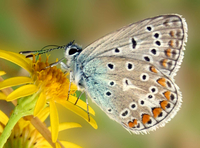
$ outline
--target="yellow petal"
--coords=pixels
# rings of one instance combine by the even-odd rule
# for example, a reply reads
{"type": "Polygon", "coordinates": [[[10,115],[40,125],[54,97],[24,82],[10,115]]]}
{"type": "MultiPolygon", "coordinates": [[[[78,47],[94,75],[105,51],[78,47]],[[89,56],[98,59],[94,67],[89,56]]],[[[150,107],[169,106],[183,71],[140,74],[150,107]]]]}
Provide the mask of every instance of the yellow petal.
{"type": "Polygon", "coordinates": [[[49,115],[50,109],[49,107],[45,107],[37,116],[43,123],[49,115]]]}
{"type": "Polygon", "coordinates": [[[59,125],[59,121],[57,109],[54,101],[52,100],[50,100],[50,120],[51,126],[52,140],[55,144],[56,141],[58,136],[59,125]]]}
{"type": "Polygon", "coordinates": [[[65,148],[83,148],[73,143],[65,141],[60,141],[65,148]]]}
{"type": "Polygon", "coordinates": [[[29,83],[33,83],[32,79],[28,77],[12,77],[14,78],[10,78],[5,80],[1,82],[0,83],[0,90],[5,88],[19,85],[29,83]]]}
{"type": "Polygon", "coordinates": [[[5,113],[0,110],[0,122],[4,124],[5,125],[6,125],[9,119],[6,114],[3,114],[5,113]]]}
{"type": "Polygon", "coordinates": [[[29,66],[32,62],[32,60],[28,58],[25,57],[25,55],[13,52],[8,51],[6,51],[10,53],[9,54],[15,57],[17,57],[23,61],[24,62],[28,64],[29,66]]]}
{"type": "Polygon", "coordinates": [[[29,84],[31,85],[26,85],[22,86],[15,90],[11,93],[8,95],[6,100],[8,101],[12,101],[17,99],[23,97],[31,95],[36,92],[37,92],[38,89],[37,88],[35,85],[29,84]]]}
{"type": "MultiPolygon", "coordinates": [[[[63,122],[65,123],[60,123],[59,126],[59,131],[63,131],[64,130],[73,128],[82,127],[80,124],[73,122],[63,122]]],[[[51,127],[49,127],[48,128],[51,132],[51,127]]]]}
{"type": "Polygon", "coordinates": [[[83,118],[84,119],[94,128],[97,129],[98,127],[94,119],[90,116],[90,122],[88,122],[88,114],[84,111],[78,107],[67,101],[57,100],[57,104],[58,103],[62,105],[68,109],[72,111],[83,118]]]}
{"type": "Polygon", "coordinates": [[[4,72],[4,71],[0,71],[0,76],[7,74],[4,72]]]}
{"type": "Polygon", "coordinates": [[[7,97],[4,93],[0,92],[0,100],[6,100],[6,96],[7,97]]]}
{"type": "Polygon", "coordinates": [[[63,123],[60,123],[59,126],[59,131],[63,131],[64,130],[73,128],[82,127],[80,124],[72,122],[67,122],[63,123]]]}
{"type": "Polygon", "coordinates": [[[0,51],[0,58],[2,58],[12,62],[27,70],[30,74],[32,70],[31,67],[31,60],[27,58],[26,59],[24,55],[22,55],[12,52],[1,50],[0,51]]]}
{"type": "Polygon", "coordinates": [[[56,143],[56,148],[61,148],[60,144],[57,142],[56,143]]]}
{"type": "MultiPolygon", "coordinates": [[[[76,105],[87,111],[87,104],[83,101],[80,99],[79,99],[76,105]]],[[[70,95],[69,97],[69,101],[74,104],[76,102],[77,98],[77,97],[70,95]]],[[[89,113],[93,115],[95,115],[95,113],[93,109],[89,106],[89,113]]]]}
{"type": "Polygon", "coordinates": [[[37,116],[41,111],[44,107],[46,103],[46,98],[43,92],[42,92],[39,97],[36,103],[36,105],[34,111],[34,116],[37,116]]]}

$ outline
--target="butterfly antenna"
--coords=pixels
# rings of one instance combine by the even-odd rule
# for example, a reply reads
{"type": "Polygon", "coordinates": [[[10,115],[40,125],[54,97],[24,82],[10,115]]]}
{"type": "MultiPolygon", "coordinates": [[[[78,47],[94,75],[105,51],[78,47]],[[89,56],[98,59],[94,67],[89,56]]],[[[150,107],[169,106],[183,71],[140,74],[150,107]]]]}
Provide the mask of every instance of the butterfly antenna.
{"type": "MultiPolygon", "coordinates": [[[[53,50],[60,49],[64,48],[65,46],[52,45],[48,45],[44,47],[40,50],[34,51],[20,51],[19,54],[37,54],[38,55],[50,52],[53,50]],[[55,47],[53,48],[46,49],[44,48],[49,48],[47,47],[55,47]]],[[[28,55],[29,57],[32,55],[28,55]]]]}
{"type": "MultiPolygon", "coordinates": [[[[20,51],[19,54],[37,54],[38,55],[50,52],[57,49],[62,49],[71,45],[74,44],[75,39],[74,41],[73,39],[73,41],[66,45],[61,46],[55,45],[48,45],[44,47],[40,50],[34,51],[20,51]],[[50,47],[55,47],[53,48],[48,48],[50,47]],[[44,49],[47,48],[49,49],[44,49]]],[[[34,55],[28,55],[25,57],[29,58],[27,57],[31,57],[34,55]]]]}

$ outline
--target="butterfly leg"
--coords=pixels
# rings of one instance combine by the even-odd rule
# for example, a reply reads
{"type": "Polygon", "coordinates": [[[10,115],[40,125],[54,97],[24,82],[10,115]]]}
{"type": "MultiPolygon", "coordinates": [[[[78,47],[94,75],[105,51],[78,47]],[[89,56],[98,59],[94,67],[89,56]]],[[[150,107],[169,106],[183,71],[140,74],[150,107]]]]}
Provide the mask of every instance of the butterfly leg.
{"type": "Polygon", "coordinates": [[[63,62],[60,63],[61,67],[61,68],[64,72],[65,75],[67,73],[69,69],[65,63],[63,62]]]}
{"type": "Polygon", "coordinates": [[[52,63],[48,66],[45,68],[49,68],[57,65],[63,63],[64,64],[62,61],[66,58],[63,58],[58,61],[53,63],[52,63]]]}
{"type": "Polygon", "coordinates": [[[68,94],[67,101],[69,98],[70,91],[71,83],[73,78],[72,77],[72,71],[70,71],[70,81],[69,85],[68,94]]]}
{"type": "Polygon", "coordinates": [[[65,63],[61,61],[60,63],[61,67],[62,70],[67,71],[69,70],[69,68],[65,63]]]}
{"type": "MultiPolygon", "coordinates": [[[[61,65],[61,69],[66,71],[63,73],[67,73],[69,69],[69,68],[63,61],[62,63],[62,59],[60,63],[61,65]]],[[[68,94],[67,101],[69,98],[70,90],[72,79],[73,81],[72,75],[73,77],[72,72],[71,70],[70,73],[70,80],[69,78],[70,82],[69,85],[68,94]]]]}
{"type": "Polygon", "coordinates": [[[85,91],[81,92],[81,93],[74,104],[75,106],[82,95],[83,95],[85,91]]]}
{"type": "Polygon", "coordinates": [[[88,122],[90,122],[90,117],[89,108],[88,97],[86,93],[86,98],[87,110],[88,118],[88,122]]]}
{"type": "MultiPolygon", "coordinates": [[[[90,122],[90,118],[89,107],[88,98],[86,93],[86,98],[87,110],[88,118],[88,122],[90,122]]],[[[86,92],[84,91],[82,92],[81,93],[74,104],[75,105],[76,105],[81,96],[86,92]]]]}

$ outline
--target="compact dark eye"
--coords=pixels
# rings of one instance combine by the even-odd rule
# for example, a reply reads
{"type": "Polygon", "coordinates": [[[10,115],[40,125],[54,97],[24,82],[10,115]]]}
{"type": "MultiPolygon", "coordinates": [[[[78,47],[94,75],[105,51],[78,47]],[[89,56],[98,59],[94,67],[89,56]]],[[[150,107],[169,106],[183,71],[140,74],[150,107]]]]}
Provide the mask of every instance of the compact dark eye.
{"type": "Polygon", "coordinates": [[[69,50],[69,55],[72,55],[78,51],[76,48],[73,48],[69,50]]]}

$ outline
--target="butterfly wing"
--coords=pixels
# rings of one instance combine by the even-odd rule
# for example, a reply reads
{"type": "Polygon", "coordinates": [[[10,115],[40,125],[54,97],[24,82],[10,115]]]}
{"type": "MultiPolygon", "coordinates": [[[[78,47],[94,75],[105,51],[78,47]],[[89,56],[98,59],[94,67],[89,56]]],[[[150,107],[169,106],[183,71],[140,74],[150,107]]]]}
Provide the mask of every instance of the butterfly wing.
{"type": "Polygon", "coordinates": [[[184,43],[186,40],[186,35],[187,27],[185,22],[179,15],[164,15],[145,20],[125,27],[98,40],[87,47],[79,56],[77,62],[79,64],[83,67],[85,89],[95,103],[111,118],[123,125],[128,130],[134,133],[147,132],[162,126],[172,118],[176,114],[180,107],[181,103],[181,94],[178,89],[172,78],[180,66],[183,56],[184,43]]]}
{"type": "Polygon", "coordinates": [[[164,15],[151,18],[141,21],[122,28],[96,41],[84,49],[80,55],[78,59],[78,63],[83,63],[83,65],[87,63],[91,60],[97,57],[106,56],[119,56],[128,57],[140,60],[144,60],[150,63],[153,63],[155,67],[159,68],[164,74],[170,76],[171,78],[175,75],[179,68],[183,58],[184,43],[186,42],[187,38],[187,25],[185,21],[181,16],[177,15],[164,15]]]}
{"type": "Polygon", "coordinates": [[[176,113],[179,109],[181,104],[181,95],[173,81],[166,76],[158,69],[154,73],[149,69],[155,65],[153,65],[144,61],[140,61],[135,59],[130,58],[118,57],[109,57],[109,62],[106,57],[102,57],[100,58],[96,58],[86,65],[84,69],[84,73],[88,74],[86,84],[86,89],[93,101],[111,118],[123,125],[127,129],[135,133],[145,132],[153,130],[158,127],[162,126],[172,118],[176,113]],[[99,66],[95,67],[94,68],[94,64],[99,66]]]}

